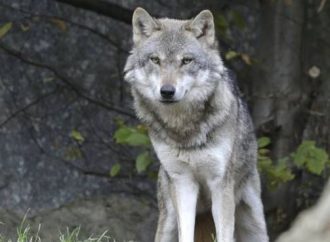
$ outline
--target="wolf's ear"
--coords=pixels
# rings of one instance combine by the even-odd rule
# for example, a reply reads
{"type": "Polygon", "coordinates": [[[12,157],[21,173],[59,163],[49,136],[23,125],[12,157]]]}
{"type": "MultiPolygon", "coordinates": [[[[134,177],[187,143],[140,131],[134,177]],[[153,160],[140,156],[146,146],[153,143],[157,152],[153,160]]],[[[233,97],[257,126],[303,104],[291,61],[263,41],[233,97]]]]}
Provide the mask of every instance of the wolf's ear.
{"type": "Polygon", "coordinates": [[[133,33],[133,40],[135,44],[139,43],[142,40],[147,38],[155,31],[160,30],[160,25],[156,20],[151,17],[147,11],[142,8],[139,7],[134,11],[132,19],[133,33]]]}
{"type": "Polygon", "coordinates": [[[215,43],[215,31],[213,15],[212,15],[211,11],[207,10],[204,10],[201,12],[188,24],[187,29],[193,32],[197,39],[199,39],[203,41],[206,41],[207,44],[212,45],[215,43]]]}

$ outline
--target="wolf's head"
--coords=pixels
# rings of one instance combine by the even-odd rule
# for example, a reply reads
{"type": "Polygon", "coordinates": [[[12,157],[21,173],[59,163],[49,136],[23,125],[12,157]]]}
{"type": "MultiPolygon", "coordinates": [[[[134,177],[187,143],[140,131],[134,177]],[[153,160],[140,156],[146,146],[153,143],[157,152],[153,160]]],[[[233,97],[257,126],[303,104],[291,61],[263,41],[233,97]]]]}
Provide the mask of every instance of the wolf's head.
{"type": "Polygon", "coordinates": [[[199,102],[206,99],[211,94],[215,87],[224,68],[222,61],[218,53],[214,26],[213,15],[209,10],[205,10],[199,13],[195,18],[190,20],[160,19],[156,19],[150,16],[147,11],[141,8],[137,8],[134,13],[132,22],[133,28],[133,38],[134,46],[125,66],[125,79],[132,84],[133,89],[146,99],[166,104],[175,103],[186,103],[199,102]]]}

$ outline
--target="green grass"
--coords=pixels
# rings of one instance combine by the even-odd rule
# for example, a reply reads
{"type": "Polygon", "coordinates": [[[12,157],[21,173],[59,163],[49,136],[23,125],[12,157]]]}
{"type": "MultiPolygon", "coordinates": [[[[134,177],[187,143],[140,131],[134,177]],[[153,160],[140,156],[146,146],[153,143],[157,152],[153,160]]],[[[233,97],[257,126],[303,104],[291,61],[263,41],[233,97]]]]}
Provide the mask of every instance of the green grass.
{"type": "MultiPolygon", "coordinates": [[[[59,235],[58,242],[117,242],[107,234],[108,232],[106,231],[102,234],[100,236],[96,236],[92,235],[89,237],[85,239],[80,238],[80,229],[79,227],[75,229],[74,228],[71,232],[68,228],[65,232],[66,233],[59,232],[59,235]]],[[[39,235],[39,234],[41,230],[41,225],[39,225],[37,231],[33,232],[29,224],[26,223],[26,215],[25,215],[20,225],[17,229],[17,238],[16,242],[43,242],[42,238],[39,235]]],[[[1,234],[0,236],[0,242],[14,242],[14,240],[5,238],[1,234]]],[[[3,224],[0,221],[0,225],[3,224]]]]}
{"type": "MultiPolygon", "coordinates": [[[[77,228],[71,231],[68,228],[65,233],[61,233],[60,231],[59,235],[58,242],[117,242],[109,236],[107,235],[107,231],[105,231],[102,235],[98,236],[93,236],[93,235],[85,239],[80,238],[80,228],[77,228]]],[[[19,228],[17,231],[17,242],[43,242],[42,238],[39,235],[39,233],[41,226],[38,227],[38,231],[34,234],[31,232],[31,228],[28,225],[23,228],[19,228]]],[[[4,238],[4,237],[0,235],[0,242],[14,242],[13,240],[4,238]]]]}
{"type": "Polygon", "coordinates": [[[62,242],[111,242],[109,241],[115,242],[115,240],[111,239],[112,238],[107,235],[107,231],[104,232],[101,236],[97,237],[91,236],[88,238],[83,240],[79,239],[79,236],[80,228],[77,228],[72,231],[67,230],[65,234],[60,234],[59,241],[62,242]]]}

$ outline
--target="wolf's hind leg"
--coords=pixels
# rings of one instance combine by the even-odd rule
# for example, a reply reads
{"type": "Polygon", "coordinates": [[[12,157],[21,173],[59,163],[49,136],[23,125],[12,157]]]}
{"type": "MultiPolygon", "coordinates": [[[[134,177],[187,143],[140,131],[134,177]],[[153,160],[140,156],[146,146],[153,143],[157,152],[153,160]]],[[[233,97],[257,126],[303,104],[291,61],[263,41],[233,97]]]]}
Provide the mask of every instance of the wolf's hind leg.
{"type": "Polygon", "coordinates": [[[170,186],[168,178],[165,172],[161,166],[159,173],[158,182],[158,197],[159,215],[156,235],[155,238],[155,242],[177,242],[178,240],[177,224],[176,217],[175,209],[170,195],[170,186]]]}
{"type": "Polygon", "coordinates": [[[235,228],[235,232],[236,242],[269,242],[263,211],[263,207],[260,196],[259,181],[258,176],[254,177],[246,184],[242,193],[242,198],[241,202],[237,205],[235,213],[236,220],[235,228]]]}

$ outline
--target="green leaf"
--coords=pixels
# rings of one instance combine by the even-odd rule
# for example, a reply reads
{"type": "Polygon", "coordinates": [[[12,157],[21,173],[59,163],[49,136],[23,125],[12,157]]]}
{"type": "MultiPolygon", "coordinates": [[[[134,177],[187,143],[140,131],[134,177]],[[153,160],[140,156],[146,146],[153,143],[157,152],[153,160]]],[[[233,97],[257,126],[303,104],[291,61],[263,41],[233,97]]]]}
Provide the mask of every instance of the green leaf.
{"type": "Polygon", "coordinates": [[[145,134],[137,133],[132,133],[125,141],[126,143],[130,145],[135,146],[146,145],[144,146],[150,145],[150,141],[149,137],[145,134]]]}
{"type": "Polygon", "coordinates": [[[139,154],[136,160],[136,169],[138,173],[140,173],[146,171],[148,167],[149,167],[152,162],[153,164],[153,159],[151,158],[150,153],[146,151],[146,152],[139,154]]]}
{"type": "Polygon", "coordinates": [[[121,169],[121,165],[119,163],[115,163],[111,168],[110,172],[110,176],[113,177],[117,176],[119,173],[121,169]]]}
{"type": "Polygon", "coordinates": [[[308,171],[312,173],[313,174],[320,175],[323,171],[324,170],[328,160],[328,155],[324,149],[319,148],[315,146],[315,141],[312,141],[306,140],[298,147],[296,152],[292,155],[294,163],[299,167],[306,167],[308,171]]]}
{"type": "Polygon", "coordinates": [[[267,172],[270,168],[271,170],[272,165],[272,161],[269,157],[265,156],[260,156],[259,154],[258,159],[258,168],[260,172],[267,172]]]}
{"type": "Polygon", "coordinates": [[[139,124],[136,128],[132,128],[130,127],[124,126],[120,128],[115,132],[114,137],[116,141],[116,143],[121,144],[125,144],[133,146],[148,146],[151,144],[150,141],[146,128],[140,125],[139,127],[139,124]]]}
{"type": "Polygon", "coordinates": [[[121,143],[126,143],[126,139],[134,132],[131,128],[126,127],[122,127],[120,128],[115,132],[114,136],[116,143],[123,144],[121,143]]]}
{"type": "Polygon", "coordinates": [[[6,23],[0,27],[0,39],[5,36],[12,27],[12,22],[7,22],[9,23],[6,23]]]}
{"type": "Polygon", "coordinates": [[[269,137],[260,137],[257,142],[258,142],[258,146],[259,148],[263,148],[267,146],[271,143],[271,141],[269,137]]]}
{"type": "Polygon", "coordinates": [[[238,52],[230,50],[231,51],[229,51],[225,54],[225,58],[226,60],[230,60],[235,58],[239,56],[240,54],[238,52]]]}
{"type": "Polygon", "coordinates": [[[311,172],[313,174],[320,175],[323,171],[325,167],[325,163],[321,160],[316,159],[312,162],[308,162],[306,165],[307,168],[309,172],[311,172]]]}
{"type": "Polygon", "coordinates": [[[259,155],[258,158],[258,168],[260,172],[266,175],[267,181],[267,186],[272,190],[276,189],[280,184],[287,182],[295,178],[291,170],[288,166],[288,158],[284,158],[279,160],[277,164],[274,165],[271,159],[267,156],[263,155],[259,155]]]}
{"type": "Polygon", "coordinates": [[[262,148],[258,150],[259,155],[265,155],[269,153],[269,150],[264,148],[262,148]]]}
{"type": "Polygon", "coordinates": [[[311,150],[310,158],[311,157],[308,161],[306,165],[308,170],[312,173],[315,174],[320,175],[323,171],[324,170],[328,159],[328,155],[325,150],[315,147],[311,150]]]}
{"type": "Polygon", "coordinates": [[[81,133],[77,130],[76,131],[75,129],[71,131],[70,137],[72,138],[76,141],[81,144],[82,143],[86,140],[85,139],[81,133]]]}
{"type": "Polygon", "coordinates": [[[313,141],[304,141],[304,142],[300,144],[295,153],[293,153],[293,160],[295,164],[299,167],[301,167],[307,163],[308,153],[311,148],[315,146],[315,142],[313,141]]]}
{"type": "Polygon", "coordinates": [[[292,180],[294,177],[293,173],[292,173],[291,169],[288,168],[288,157],[286,157],[279,160],[277,166],[276,164],[275,170],[277,174],[277,175],[280,179],[280,181],[285,182],[292,180]]]}

